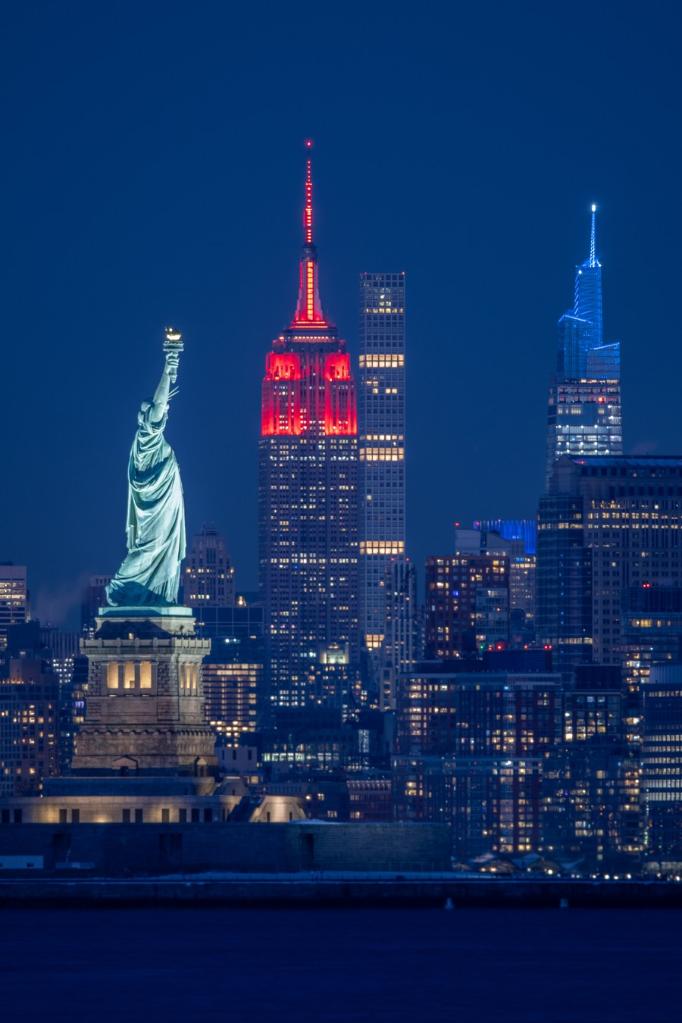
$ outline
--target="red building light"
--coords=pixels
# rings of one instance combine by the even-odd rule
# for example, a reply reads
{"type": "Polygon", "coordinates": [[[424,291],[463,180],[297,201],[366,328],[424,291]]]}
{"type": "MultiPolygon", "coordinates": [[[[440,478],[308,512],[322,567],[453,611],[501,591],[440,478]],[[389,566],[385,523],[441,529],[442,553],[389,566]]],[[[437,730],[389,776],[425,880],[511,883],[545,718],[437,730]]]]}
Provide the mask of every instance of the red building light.
{"type": "Polygon", "coordinates": [[[336,353],[325,356],[325,379],[328,381],[351,381],[350,358],[348,354],[344,353],[336,353]]]}
{"type": "Polygon", "coordinates": [[[272,352],[267,354],[266,365],[266,380],[301,380],[301,366],[300,355],[293,353],[278,353],[272,352]]]}
{"type": "Polygon", "coordinates": [[[319,296],[317,255],[313,240],[313,207],[312,164],[310,156],[312,141],[306,140],[305,202],[303,215],[304,243],[299,269],[299,292],[295,314],[288,330],[273,343],[274,351],[268,353],[262,391],[261,436],[294,436],[323,431],[328,436],[355,436],[357,432],[356,399],[349,355],[343,351],[344,343],[337,340],[336,332],[324,317],[319,296]],[[296,350],[286,351],[290,343],[296,350]]]}
{"type": "Polygon", "coordinates": [[[357,420],[355,392],[351,375],[350,358],[347,353],[334,353],[326,356],[324,364],[325,390],[325,434],[330,435],[341,435],[352,436],[357,434],[357,420]]]}
{"type": "Polygon", "coordinates": [[[300,382],[302,374],[300,355],[293,353],[283,353],[269,352],[266,361],[266,373],[262,389],[261,432],[262,436],[282,435],[300,435],[302,431],[301,386],[300,382]]]}

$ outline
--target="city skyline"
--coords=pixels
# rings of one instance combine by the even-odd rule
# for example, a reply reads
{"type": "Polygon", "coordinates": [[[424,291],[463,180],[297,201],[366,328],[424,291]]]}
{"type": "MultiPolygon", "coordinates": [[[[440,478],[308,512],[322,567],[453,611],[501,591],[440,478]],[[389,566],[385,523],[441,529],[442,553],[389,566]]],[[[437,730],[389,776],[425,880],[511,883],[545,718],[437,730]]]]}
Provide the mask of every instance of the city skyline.
{"type": "MultiPolygon", "coordinates": [[[[469,57],[456,73],[435,68],[428,82],[441,84],[432,113],[418,122],[413,104],[401,115],[404,131],[384,138],[324,107],[324,94],[313,98],[305,116],[287,107],[283,118],[252,125],[238,117],[231,131],[186,119],[200,98],[185,82],[179,120],[185,139],[177,148],[157,136],[141,138],[137,113],[125,138],[149,169],[134,172],[126,188],[116,179],[120,157],[102,149],[105,127],[119,127],[130,95],[112,99],[107,124],[95,125],[94,183],[86,183],[75,162],[83,142],[67,153],[60,142],[48,177],[31,159],[28,138],[15,122],[16,160],[4,172],[20,212],[36,201],[38,220],[6,218],[8,374],[31,385],[8,395],[7,416],[22,424],[22,443],[4,451],[4,469],[25,499],[4,509],[1,558],[27,565],[37,613],[58,620],[67,605],[77,606],[83,576],[113,570],[122,550],[124,493],[96,492],[91,516],[77,522],[72,510],[80,499],[80,466],[70,453],[79,438],[86,462],[97,451],[108,470],[128,447],[124,429],[114,428],[105,445],[89,418],[93,391],[106,414],[134,404],[122,384],[131,363],[146,373],[156,353],[150,339],[167,322],[178,322],[188,340],[183,405],[178,411],[177,430],[191,533],[210,520],[224,533],[242,590],[256,587],[256,457],[243,436],[256,438],[262,341],[287,314],[296,246],[299,146],[308,131],[317,141],[319,235],[326,252],[321,281],[332,318],[343,325],[356,368],[360,344],[356,292],[361,272],[405,269],[409,282],[408,550],[421,574],[426,554],[450,549],[452,519],[533,516],[542,484],[546,390],[556,357],[556,313],[566,305],[572,265],[585,257],[585,217],[593,201],[599,206],[608,337],[622,337],[626,452],[682,450],[682,429],[675,414],[675,289],[680,257],[672,243],[680,210],[669,201],[680,160],[679,141],[649,122],[649,102],[675,74],[646,33],[638,42],[652,77],[637,102],[625,87],[616,108],[638,126],[639,149],[619,160],[626,137],[618,117],[596,137],[599,111],[583,110],[587,141],[578,154],[565,149],[569,88],[535,52],[533,67],[548,71],[546,96],[539,96],[530,75],[516,74],[513,91],[525,114],[506,127],[490,92],[504,73],[504,60],[475,102],[501,138],[518,133],[517,162],[507,169],[490,160],[491,144],[468,113],[433,130],[462,75],[478,81],[469,57]],[[106,187],[109,200],[95,222],[88,219],[93,187],[106,187]],[[511,420],[519,456],[509,460],[498,440],[511,420]],[[70,224],[63,258],[48,271],[47,254],[70,224]],[[653,169],[643,152],[655,135],[663,166],[653,169]],[[426,497],[428,481],[441,474],[438,509],[426,497]],[[48,436],[40,426],[46,413],[59,424],[48,436]],[[529,141],[542,121],[542,150],[529,141]],[[672,373],[654,375],[654,366],[668,360],[672,373]],[[420,201],[428,179],[432,210],[420,201]],[[253,201],[243,205],[236,197],[246,188],[253,201]],[[202,179],[201,202],[193,185],[198,173],[202,179]],[[68,201],[68,216],[54,189],[68,201]],[[36,354],[43,371],[32,372],[36,354]]],[[[594,12],[591,36],[579,39],[585,53],[600,51],[593,87],[604,89],[619,44],[624,54],[634,44],[626,29],[594,12]]],[[[74,100],[78,83],[68,78],[59,84],[63,101],[74,100]]],[[[153,96],[165,111],[177,88],[164,77],[169,99],[153,96]]],[[[171,16],[162,29],[171,40],[180,26],[171,16]]],[[[227,71],[210,64],[209,80],[223,81],[227,71]]],[[[563,46],[575,45],[578,29],[568,25],[563,46]]],[[[384,52],[376,69],[361,65],[372,77],[387,69],[384,52]]],[[[615,80],[624,86],[626,61],[618,61],[615,80]]],[[[6,72],[21,82],[22,70],[10,61],[6,72]]],[[[406,27],[398,22],[388,31],[399,37],[406,27]]],[[[415,67],[425,59],[415,40],[415,67]]],[[[96,93],[105,86],[94,71],[96,93]]]]}
{"type": "Polygon", "coordinates": [[[678,1018],[676,909],[682,908],[682,338],[679,316],[682,150],[681,5],[584,3],[228,5],[218,0],[101,4],[30,0],[3,9],[0,72],[5,150],[0,166],[0,292],[2,296],[0,572],[0,905],[5,911],[2,1002],[9,1020],[215,1019],[449,1022],[455,1019],[670,1023],[678,1018]]]}

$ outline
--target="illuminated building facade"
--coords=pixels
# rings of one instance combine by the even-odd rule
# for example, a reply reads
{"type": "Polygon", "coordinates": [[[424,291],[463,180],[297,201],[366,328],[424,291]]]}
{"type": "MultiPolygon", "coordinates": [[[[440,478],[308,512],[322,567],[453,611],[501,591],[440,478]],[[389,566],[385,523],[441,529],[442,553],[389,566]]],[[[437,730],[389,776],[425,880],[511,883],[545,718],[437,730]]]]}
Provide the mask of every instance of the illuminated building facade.
{"type": "Polygon", "coordinates": [[[0,652],[6,648],[9,627],[26,621],[28,617],[28,604],[27,571],[25,566],[17,565],[10,563],[1,563],[0,568],[0,652]]]}
{"type": "Polygon", "coordinates": [[[543,827],[546,853],[561,860],[578,863],[582,872],[621,868],[632,869],[632,858],[641,852],[641,824],[639,770],[638,764],[624,742],[623,715],[623,693],[620,669],[616,666],[577,666],[563,681],[560,741],[544,765],[545,819],[543,827]]]}
{"type": "Polygon", "coordinates": [[[83,665],[83,660],[80,656],[80,633],[67,631],[54,627],[46,627],[37,629],[38,645],[49,666],[58,679],[59,689],[58,709],[59,759],[59,769],[61,774],[68,770],[73,755],[75,735],[83,719],[84,713],[83,690],[83,681],[87,682],[87,663],[83,665]]]}
{"type": "Polygon", "coordinates": [[[200,533],[195,536],[183,567],[183,598],[186,605],[196,609],[198,622],[202,607],[228,607],[234,604],[235,599],[234,582],[234,569],[231,565],[224,538],[211,526],[204,526],[200,533]]]}
{"type": "Polygon", "coordinates": [[[602,267],[596,253],[596,206],[592,206],[590,249],[588,258],[576,268],[573,307],[560,318],[557,370],[549,391],[546,469],[546,486],[548,488],[555,461],[563,455],[576,456],[598,456],[620,455],[623,451],[620,372],[620,342],[603,343],[602,267]]]}
{"type": "Polygon", "coordinates": [[[385,586],[385,631],[379,659],[379,676],[380,680],[379,709],[383,711],[393,711],[396,707],[397,694],[400,678],[411,669],[419,653],[416,568],[408,557],[398,557],[390,560],[386,571],[385,586]]]}
{"type": "Polygon", "coordinates": [[[682,863],[682,664],[655,666],[650,675],[642,684],[643,708],[643,730],[641,754],[642,785],[647,826],[647,854],[665,863],[671,863],[678,871],[682,863]]]}
{"type": "Polygon", "coordinates": [[[561,735],[561,675],[549,673],[454,672],[420,664],[406,679],[399,695],[397,749],[393,764],[396,813],[399,819],[452,821],[455,855],[464,860],[484,853],[521,854],[538,851],[542,846],[543,782],[544,763],[561,735]]]}
{"type": "Polygon", "coordinates": [[[532,642],[535,638],[536,565],[537,524],[536,519],[489,519],[474,523],[474,527],[481,532],[480,550],[490,553],[505,554],[509,560],[510,644],[519,648],[532,642]]]}
{"type": "Polygon", "coordinates": [[[444,659],[457,658],[498,644],[507,645],[509,638],[509,558],[504,554],[464,552],[449,556],[431,556],[426,561],[425,657],[444,659]]]}
{"type": "Polygon", "coordinates": [[[300,264],[298,303],[290,326],[273,341],[263,381],[259,481],[259,559],[270,670],[272,708],[304,708],[310,704],[329,705],[347,713],[357,673],[359,654],[358,627],[358,463],[355,389],[347,346],[323,312],[319,296],[317,251],[313,242],[311,143],[307,143],[304,219],[304,242],[300,264]]]}
{"type": "Polygon", "coordinates": [[[36,796],[42,793],[44,780],[59,773],[59,680],[44,660],[29,653],[26,657],[9,658],[9,678],[0,679],[0,796],[36,796]]]}
{"type": "Polygon", "coordinates": [[[356,821],[381,821],[387,823],[393,821],[393,809],[391,779],[390,774],[383,774],[376,772],[365,776],[349,777],[346,782],[349,800],[349,819],[356,821]]]}
{"type": "Polygon", "coordinates": [[[262,635],[247,638],[227,637],[213,640],[211,654],[203,661],[202,672],[205,718],[212,730],[229,746],[238,746],[242,736],[255,731],[257,727],[259,704],[259,695],[263,687],[265,654],[262,635]]]}
{"type": "Polygon", "coordinates": [[[244,640],[262,638],[264,634],[264,610],[261,602],[249,602],[240,594],[234,605],[225,607],[205,605],[200,608],[191,608],[197,620],[197,634],[204,638],[215,639],[244,640]]]}
{"type": "Polygon", "coordinates": [[[626,735],[629,743],[636,748],[640,747],[642,722],[640,694],[643,682],[648,679],[654,665],[682,663],[682,588],[677,587],[648,585],[628,588],[624,595],[623,606],[624,679],[626,686],[626,735]]]}
{"type": "Polygon", "coordinates": [[[250,603],[240,594],[232,604],[227,606],[206,602],[192,608],[197,620],[197,634],[211,641],[210,654],[204,659],[201,670],[202,674],[206,721],[220,738],[219,742],[231,747],[239,742],[240,735],[254,731],[267,709],[264,705],[267,691],[267,661],[265,647],[262,603],[250,603]]]}
{"type": "Polygon", "coordinates": [[[405,273],[362,273],[360,284],[360,337],[358,413],[359,423],[360,493],[360,628],[370,674],[377,675],[386,628],[386,590],[390,566],[395,559],[404,557],[406,540],[406,493],[405,470],[406,420],[405,273]]]}
{"type": "Polygon", "coordinates": [[[630,589],[682,588],[682,458],[673,457],[621,457],[563,458],[555,467],[550,492],[541,499],[539,513],[537,591],[538,638],[553,646],[560,663],[622,664],[627,656],[627,619],[624,613],[630,589]]]}

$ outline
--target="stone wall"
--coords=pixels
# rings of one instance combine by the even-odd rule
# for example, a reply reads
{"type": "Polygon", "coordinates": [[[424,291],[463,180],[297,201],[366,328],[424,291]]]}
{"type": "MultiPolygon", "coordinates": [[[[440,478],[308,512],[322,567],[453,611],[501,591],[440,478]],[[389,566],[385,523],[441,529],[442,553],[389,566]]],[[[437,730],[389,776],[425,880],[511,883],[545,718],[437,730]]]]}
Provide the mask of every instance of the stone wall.
{"type": "Polygon", "coordinates": [[[99,825],[49,825],[13,824],[0,826],[0,855],[42,855],[46,870],[53,870],[60,864],[80,865],[105,875],[127,875],[184,871],[289,872],[304,871],[390,871],[401,872],[447,870],[450,866],[450,832],[446,825],[357,823],[325,824],[311,822],[288,824],[99,825]]]}

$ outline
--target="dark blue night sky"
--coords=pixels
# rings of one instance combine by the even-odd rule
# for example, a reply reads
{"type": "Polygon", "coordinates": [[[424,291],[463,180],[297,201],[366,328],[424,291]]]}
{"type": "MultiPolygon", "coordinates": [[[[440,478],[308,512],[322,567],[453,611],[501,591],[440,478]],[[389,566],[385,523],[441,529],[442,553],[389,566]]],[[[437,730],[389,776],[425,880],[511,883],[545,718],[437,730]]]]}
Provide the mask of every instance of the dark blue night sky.
{"type": "Polygon", "coordinates": [[[238,5],[222,3],[15,3],[3,4],[0,33],[4,155],[0,164],[3,422],[0,558],[28,564],[35,612],[58,619],[77,598],[82,574],[114,569],[124,552],[125,470],[138,402],[152,390],[160,366],[162,328],[172,322],[186,333],[180,391],[167,432],[183,472],[190,533],[208,519],[225,532],[243,589],[255,585],[257,447],[261,375],[270,340],[288,322],[295,302],[305,135],[315,138],[316,216],[324,307],[356,348],[359,272],[406,269],[409,292],[409,546],[419,565],[430,551],[450,551],[454,518],[533,515],[542,483],[546,391],[555,356],[557,318],[571,303],[573,265],[587,256],[590,201],[600,203],[600,257],[605,268],[605,336],[623,339],[625,450],[680,454],[682,164],[679,6],[675,3],[487,4],[238,5]]]}

